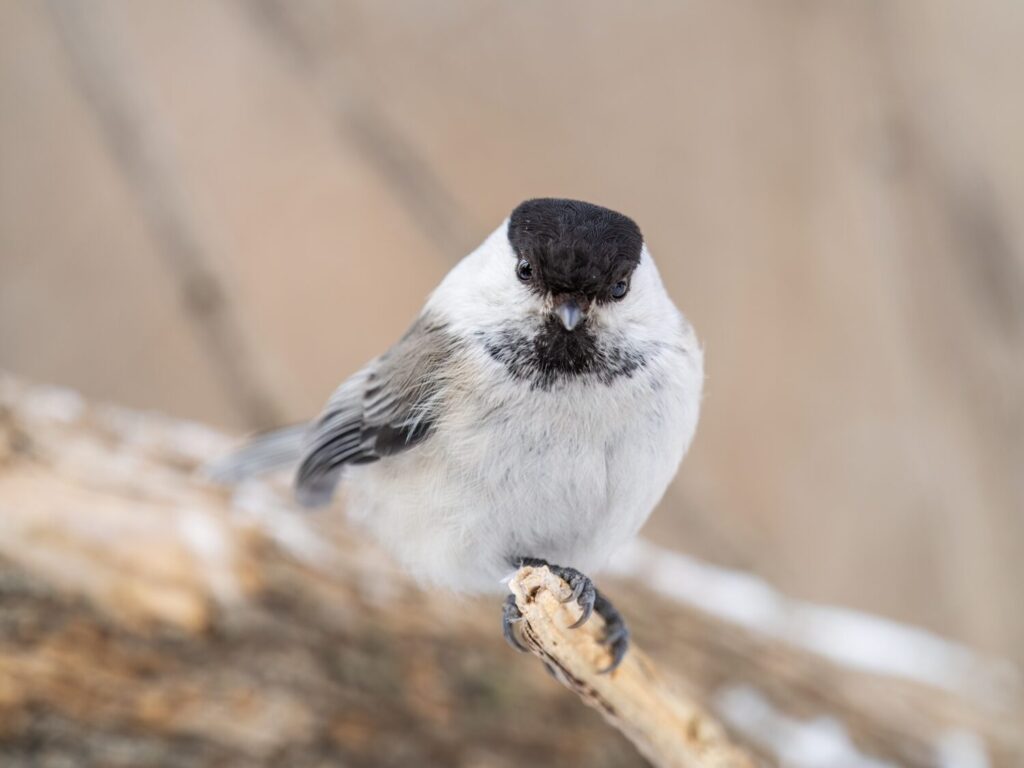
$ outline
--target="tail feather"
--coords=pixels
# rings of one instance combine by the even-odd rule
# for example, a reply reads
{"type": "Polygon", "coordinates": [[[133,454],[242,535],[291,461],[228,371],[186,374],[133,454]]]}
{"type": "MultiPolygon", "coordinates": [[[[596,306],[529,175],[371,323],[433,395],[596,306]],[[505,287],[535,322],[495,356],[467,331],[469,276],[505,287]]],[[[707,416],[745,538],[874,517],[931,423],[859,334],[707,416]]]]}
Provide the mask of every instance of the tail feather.
{"type": "Polygon", "coordinates": [[[204,474],[214,482],[227,485],[236,484],[246,479],[297,464],[301,456],[309,424],[298,424],[258,435],[234,452],[207,465],[204,469],[204,474]]]}

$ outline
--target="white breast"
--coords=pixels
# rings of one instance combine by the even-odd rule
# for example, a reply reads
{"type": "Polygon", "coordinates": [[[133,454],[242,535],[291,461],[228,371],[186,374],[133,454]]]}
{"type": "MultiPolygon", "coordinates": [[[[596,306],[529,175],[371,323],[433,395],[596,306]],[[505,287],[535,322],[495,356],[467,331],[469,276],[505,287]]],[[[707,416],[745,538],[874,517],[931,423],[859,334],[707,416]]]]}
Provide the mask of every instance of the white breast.
{"type": "Polygon", "coordinates": [[[545,392],[513,379],[482,351],[471,350],[460,367],[453,396],[458,403],[420,447],[374,464],[351,468],[343,483],[351,515],[370,530],[414,576],[426,582],[466,592],[497,591],[516,556],[538,557],[587,572],[597,570],[636,533],[663,494],[693,436],[698,416],[702,376],[701,354],[690,329],[684,325],[647,366],[608,385],[572,379],[545,392]]]}

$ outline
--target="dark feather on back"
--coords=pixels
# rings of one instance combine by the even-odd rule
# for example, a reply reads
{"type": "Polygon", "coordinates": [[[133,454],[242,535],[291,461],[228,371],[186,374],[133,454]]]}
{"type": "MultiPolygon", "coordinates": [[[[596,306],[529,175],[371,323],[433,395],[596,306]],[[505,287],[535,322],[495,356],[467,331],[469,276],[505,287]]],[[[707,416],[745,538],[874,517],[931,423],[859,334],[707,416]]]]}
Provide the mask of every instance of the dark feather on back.
{"type": "Polygon", "coordinates": [[[394,347],[343,384],[334,395],[310,431],[296,477],[296,488],[300,502],[313,506],[325,503],[330,499],[344,465],[367,464],[412,448],[429,437],[439,416],[445,379],[441,372],[457,343],[443,325],[424,314],[394,347]]]}

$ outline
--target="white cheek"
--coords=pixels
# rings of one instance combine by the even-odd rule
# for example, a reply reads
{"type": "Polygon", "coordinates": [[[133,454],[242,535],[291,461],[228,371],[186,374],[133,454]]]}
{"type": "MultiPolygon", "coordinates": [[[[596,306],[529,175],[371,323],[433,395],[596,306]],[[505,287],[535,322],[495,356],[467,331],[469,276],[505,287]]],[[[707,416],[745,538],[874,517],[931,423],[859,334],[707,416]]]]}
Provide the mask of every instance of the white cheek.
{"type": "Polygon", "coordinates": [[[666,293],[653,259],[644,245],[640,261],[632,276],[629,292],[624,299],[607,303],[597,309],[597,320],[607,330],[614,333],[627,334],[636,341],[664,339],[678,330],[682,321],[681,316],[666,293]]]}
{"type": "Polygon", "coordinates": [[[470,335],[505,326],[511,321],[524,320],[538,316],[544,309],[543,301],[528,289],[515,275],[516,257],[507,240],[507,221],[500,226],[475,250],[454,267],[427,301],[427,309],[443,318],[455,333],[470,335]]]}

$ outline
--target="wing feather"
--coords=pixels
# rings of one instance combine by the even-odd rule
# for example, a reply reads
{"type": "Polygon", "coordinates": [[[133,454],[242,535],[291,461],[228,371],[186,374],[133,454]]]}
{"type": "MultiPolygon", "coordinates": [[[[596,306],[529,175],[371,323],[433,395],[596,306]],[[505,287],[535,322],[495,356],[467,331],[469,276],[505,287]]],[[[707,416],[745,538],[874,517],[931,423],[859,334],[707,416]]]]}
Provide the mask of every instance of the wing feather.
{"type": "Polygon", "coordinates": [[[331,398],[320,416],[310,429],[296,478],[297,495],[302,503],[313,506],[329,502],[345,464],[364,464],[411,449],[430,436],[443,410],[446,365],[456,345],[443,325],[422,316],[397,344],[342,384],[331,398]]]}

